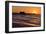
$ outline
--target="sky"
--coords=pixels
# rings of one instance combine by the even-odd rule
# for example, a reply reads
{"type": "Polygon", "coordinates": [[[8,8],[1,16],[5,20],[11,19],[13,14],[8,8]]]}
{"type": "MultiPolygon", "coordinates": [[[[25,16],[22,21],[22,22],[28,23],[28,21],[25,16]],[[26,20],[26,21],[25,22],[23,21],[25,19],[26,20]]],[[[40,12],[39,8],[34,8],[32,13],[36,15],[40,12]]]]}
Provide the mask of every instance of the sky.
{"type": "Polygon", "coordinates": [[[29,13],[41,14],[41,7],[37,7],[27,6],[13,6],[12,9],[13,14],[14,13],[18,13],[22,12],[29,13]]]}

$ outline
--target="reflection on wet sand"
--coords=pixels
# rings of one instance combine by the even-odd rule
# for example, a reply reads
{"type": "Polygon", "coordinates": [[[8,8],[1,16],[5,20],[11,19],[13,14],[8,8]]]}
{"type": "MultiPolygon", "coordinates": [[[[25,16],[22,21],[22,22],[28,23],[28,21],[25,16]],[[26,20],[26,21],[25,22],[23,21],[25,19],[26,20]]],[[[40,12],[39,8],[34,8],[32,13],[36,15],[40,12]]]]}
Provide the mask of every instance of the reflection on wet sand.
{"type": "Polygon", "coordinates": [[[16,13],[15,15],[13,12],[12,17],[12,23],[13,21],[12,25],[13,29],[15,27],[39,27],[41,22],[40,18],[41,20],[40,15],[41,14],[30,14],[32,15],[26,14],[20,14],[22,13],[18,14],[16,13]]]}

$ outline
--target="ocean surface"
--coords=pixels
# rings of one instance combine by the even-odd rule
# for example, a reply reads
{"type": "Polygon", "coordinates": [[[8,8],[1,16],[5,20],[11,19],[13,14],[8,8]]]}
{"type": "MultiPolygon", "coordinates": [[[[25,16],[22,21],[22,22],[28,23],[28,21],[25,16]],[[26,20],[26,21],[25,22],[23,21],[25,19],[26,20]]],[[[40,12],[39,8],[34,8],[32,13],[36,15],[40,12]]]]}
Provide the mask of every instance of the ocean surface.
{"type": "Polygon", "coordinates": [[[30,15],[18,14],[12,14],[12,26],[13,28],[18,27],[40,27],[41,23],[41,19],[40,16],[41,18],[40,14],[30,15]]]}

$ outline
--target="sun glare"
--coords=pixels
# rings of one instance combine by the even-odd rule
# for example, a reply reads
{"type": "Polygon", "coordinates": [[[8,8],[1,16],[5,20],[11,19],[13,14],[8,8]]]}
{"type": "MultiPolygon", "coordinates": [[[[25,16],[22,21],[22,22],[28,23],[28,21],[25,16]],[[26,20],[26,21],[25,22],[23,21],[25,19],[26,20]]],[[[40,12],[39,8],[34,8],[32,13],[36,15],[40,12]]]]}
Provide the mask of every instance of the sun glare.
{"type": "Polygon", "coordinates": [[[36,10],[33,10],[32,13],[36,14],[37,13],[36,10]]]}

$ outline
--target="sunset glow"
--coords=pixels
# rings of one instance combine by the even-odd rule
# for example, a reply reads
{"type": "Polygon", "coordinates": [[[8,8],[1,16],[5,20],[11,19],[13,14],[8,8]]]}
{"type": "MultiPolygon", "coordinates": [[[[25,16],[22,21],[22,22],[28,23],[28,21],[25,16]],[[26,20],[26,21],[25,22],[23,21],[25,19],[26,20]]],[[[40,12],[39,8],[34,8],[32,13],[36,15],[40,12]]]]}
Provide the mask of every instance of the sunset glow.
{"type": "Polygon", "coordinates": [[[23,12],[27,13],[31,13],[40,14],[41,12],[41,8],[39,7],[29,7],[23,6],[25,7],[21,6],[13,6],[12,10],[14,14],[15,13],[18,13],[22,11],[23,12]]]}

